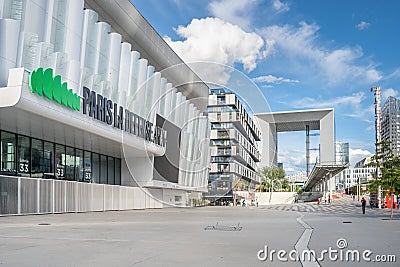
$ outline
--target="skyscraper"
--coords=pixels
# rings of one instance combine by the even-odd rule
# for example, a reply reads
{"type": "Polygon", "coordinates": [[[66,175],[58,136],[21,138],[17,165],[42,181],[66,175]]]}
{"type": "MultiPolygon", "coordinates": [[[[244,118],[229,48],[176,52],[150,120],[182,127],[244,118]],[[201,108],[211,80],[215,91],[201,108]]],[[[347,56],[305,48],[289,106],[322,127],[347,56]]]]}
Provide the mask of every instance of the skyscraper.
{"type": "Polygon", "coordinates": [[[382,141],[388,142],[390,148],[395,156],[400,156],[400,100],[393,97],[389,96],[386,101],[383,107],[382,112],[382,126],[381,130],[382,136],[382,141]]]}

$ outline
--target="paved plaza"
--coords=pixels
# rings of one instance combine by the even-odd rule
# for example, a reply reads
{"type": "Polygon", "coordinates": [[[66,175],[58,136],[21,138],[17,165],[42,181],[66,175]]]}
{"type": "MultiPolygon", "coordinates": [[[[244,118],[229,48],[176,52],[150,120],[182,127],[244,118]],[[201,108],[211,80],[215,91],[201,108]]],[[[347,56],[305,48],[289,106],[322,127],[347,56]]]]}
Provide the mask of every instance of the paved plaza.
{"type": "MultiPolygon", "coordinates": [[[[276,250],[292,251],[315,250],[317,254],[323,250],[331,248],[338,250],[338,239],[346,244],[342,250],[372,251],[371,259],[376,255],[395,255],[399,261],[400,220],[383,220],[388,218],[388,211],[368,210],[364,216],[356,203],[333,203],[329,205],[318,205],[314,203],[300,203],[289,205],[277,205],[258,207],[208,207],[194,208],[100,212],[6,217],[0,217],[0,266],[7,266],[238,266],[398,266],[398,263],[355,262],[333,261],[326,256],[324,260],[303,262],[290,260],[286,262],[278,260],[276,254],[271,258],[263,259],[266,246],[269,252],[276,250]]],[[[396,210],[395,217],[400,218],[399,214],[396,210]]]]}

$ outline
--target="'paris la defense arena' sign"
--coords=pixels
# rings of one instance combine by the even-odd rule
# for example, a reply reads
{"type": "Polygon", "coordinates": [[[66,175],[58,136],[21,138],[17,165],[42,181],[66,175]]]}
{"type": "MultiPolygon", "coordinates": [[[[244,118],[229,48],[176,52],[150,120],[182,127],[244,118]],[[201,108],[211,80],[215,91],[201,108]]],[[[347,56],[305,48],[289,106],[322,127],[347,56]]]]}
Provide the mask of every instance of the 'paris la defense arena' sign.
{"type": "Polygon", "coordinates": [[[161,146],[166,147],[166,138],[167,132],[157,125],[154,128],[152,122],[148,121],[132,112],[115,103],[99,94],[93,91],[84,86],[83,91],[83,113],[91,117],[114,127],[120,129],[161,146]]]}
{"type": "MultiPolygon", "coordinates": [[[[153,128],[153,123],[120,106],[116,103],[85,87],[83,89],[83,114],[87,115],[104,123],[149,141],[161,146],[166,147],[167,137],[167,132],[156,124],[153,128]]],[[[53,77],[53,69],[49,68],[47,69],[39,68],[31,72],[29,85],[32,92],[49,99],[76,111],[80,111],[80,97],[71,90],[66,82],[62,83],[60,75],[53,77]]]]}

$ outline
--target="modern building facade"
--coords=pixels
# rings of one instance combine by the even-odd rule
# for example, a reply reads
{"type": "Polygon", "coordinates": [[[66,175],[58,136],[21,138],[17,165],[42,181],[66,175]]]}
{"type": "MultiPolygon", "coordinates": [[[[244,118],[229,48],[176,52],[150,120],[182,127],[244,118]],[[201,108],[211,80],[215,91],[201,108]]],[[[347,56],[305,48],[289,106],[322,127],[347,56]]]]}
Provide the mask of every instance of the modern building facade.
{"type": "Polygon", "coordinates": [[[389,143],[389,146],[395,156],[400,156],[400,100],[394,97],[389,96],[386,101],[383,107],[382,112],[381,132],[382,140],[389,143]]]}
{"type": "Polygon", "coordinates": [[[231,201],[236,197],[245,198],[249,198],[249,192],[253,192],[256,184],[261,183],[261,178],[257,171],[257,164],[260,160],[260,154],[258,150],[257,142],[260,141],[260,132],[236,95],[225,88],[216,88],[211,90],[209,98],[209,105],[207,111],[209,119],[211,123],[210,147],[211,157],[210,171],[208,185],[208,192],[203,195],[211,201],[216,201],[220,200],[231,201]]]}
{"type": "Polygon", "coordinates": [[[345,164],[349,162],[349,143],[345,142],[336,142],[335,145],[335,160],[337,164],[345,164]]]}
{"type": "MultiPolygon", "coordinates": [[[[301,110],[295,111],[273,112],[255,114],[255,117],[260,125],[262,133],[262,141],[261,152],[263,156],[261,163],[262,166],[277,166],[278,142],[277,134],[280,132],[303,131],[306,133],[306,147],[309,142],[310,131],[319,131],[320,141],[318,161],[322,163],[333,162],[335,161],[334,142],[335,142],[334,129],[334,109],[322,109],[320,110],[301,110]]],[[[306,154],[309,149],[306,148],[306,154]]]]}
{"type": "Polygon", "coordinates": [[[209,89],[171,49],[128,0],[65,1],[61,0],[0,0],[0,110],[0,137],[1,141],[0,174],[0,214],[23,214],[158,208],[174,205],[187,206],[195,199],[199,199],[207,189],[209,157],[201,155],[209,155],[209,129],[207,117],[202,114],[206,107],[209,89]]]}
{"type": "Polygon", "coordinates": [[[376,167],[368,166],[369,163],[371,163],[371,157],[368,157],[361,160],[355,164],[353,168],[349,168],[344,170],[335,176],[336,190],[345,190],[349,191],[350,188],[356,187],[359,185],[365,185],[369,183],[375,177],[373,176],[376,172],[376,167]]]}

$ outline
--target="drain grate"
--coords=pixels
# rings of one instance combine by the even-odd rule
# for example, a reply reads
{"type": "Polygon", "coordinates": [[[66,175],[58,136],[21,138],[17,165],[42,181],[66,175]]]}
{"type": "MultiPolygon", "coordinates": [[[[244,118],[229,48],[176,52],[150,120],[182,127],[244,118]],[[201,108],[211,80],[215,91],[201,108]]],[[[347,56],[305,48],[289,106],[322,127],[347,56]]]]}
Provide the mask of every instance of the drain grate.
{"type": "Polygon", "coordinates": [[[49,223],[39,223],[38,225],[43,226],[47,226],[52,224],[49,223]]]}
{"type": "Polygon", "coordinates": [[[349,221],[343,221],[343,223],[347,224],[351,224],[353,222],[349,221]]]}
{"type": "Polygon", "coordinates": [[[209,230],[226,231],[241,231],[243,227],[239,225],[241,224],[239,223],[238,222],[237,226],[233,226],[219,225],[217,221],[216,225],[209,225],[204,228],[204,230],[209,230]]]}

